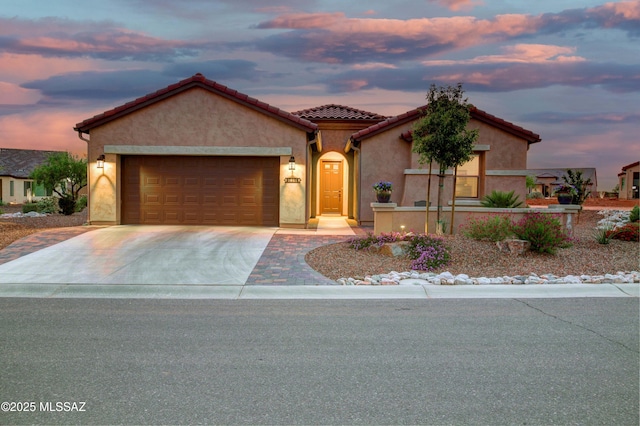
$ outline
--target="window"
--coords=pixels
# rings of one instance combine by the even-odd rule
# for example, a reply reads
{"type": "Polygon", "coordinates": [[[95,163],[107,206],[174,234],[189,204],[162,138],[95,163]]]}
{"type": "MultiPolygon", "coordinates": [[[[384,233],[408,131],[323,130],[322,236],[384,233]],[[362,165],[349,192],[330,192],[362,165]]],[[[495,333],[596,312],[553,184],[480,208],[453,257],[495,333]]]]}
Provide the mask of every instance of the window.
{"type": "Polygon", "coordinates": [[[52,191],[46,191],[43,185],[41,184],[35,186],[34,195],[39,197],[46,196],[50,196],[52,195],[52,191]]]}
{"type": "Polygon", "coordinates": [[[478,198],[478,192],[480,173],[480,158],[478,155],[474,155],[470,161],[458,167],[456,185],[456,197],[467,198],[478,198]]]}
{"type": "Polygon", "coordinates": [[[29,181],[25,181],[24,183],[23,181],[24,187],[23,194],[26,198],[28,195],[29,190],[32,190],[32,186],[33,182],[29,181]]]}
{"type": "Polygon", "coordinates": [[[10,182],[10,196],[14,196],[14,182],[12,179],[10,182]]]}

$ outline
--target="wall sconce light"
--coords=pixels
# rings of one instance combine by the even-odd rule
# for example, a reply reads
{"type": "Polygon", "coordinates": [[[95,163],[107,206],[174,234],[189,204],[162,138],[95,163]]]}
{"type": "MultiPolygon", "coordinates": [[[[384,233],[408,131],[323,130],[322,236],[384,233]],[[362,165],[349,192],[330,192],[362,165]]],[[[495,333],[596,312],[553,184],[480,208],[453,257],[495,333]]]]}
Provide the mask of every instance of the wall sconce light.
{"type": "Polygon", "coordinates": [[[294,177],[294,171],[296,170],[295,157],[292,155],[289,160],[289,167],[288,167],[291,172],[291,177],[286,177],[285,179],[285,183],[299,183],[301,182],[301,178],[294,177]]]}
{"type": "Polygon", "coordinates": [[[97,158],[97,168],[104,168],[105,157],[104,153],[97,158]]]}

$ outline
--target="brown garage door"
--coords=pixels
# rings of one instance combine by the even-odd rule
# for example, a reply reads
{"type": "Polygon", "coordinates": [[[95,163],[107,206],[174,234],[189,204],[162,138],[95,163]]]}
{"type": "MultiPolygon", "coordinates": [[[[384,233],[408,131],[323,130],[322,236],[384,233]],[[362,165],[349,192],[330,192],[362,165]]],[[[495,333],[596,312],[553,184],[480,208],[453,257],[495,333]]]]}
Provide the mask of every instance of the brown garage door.
{"type": "Polygon", "coordinates": [[[169,224],[278,226],[279,210],[279,157],[202,157],[180,156],[123,156],[122,161],[122,224],[169,224]]]}

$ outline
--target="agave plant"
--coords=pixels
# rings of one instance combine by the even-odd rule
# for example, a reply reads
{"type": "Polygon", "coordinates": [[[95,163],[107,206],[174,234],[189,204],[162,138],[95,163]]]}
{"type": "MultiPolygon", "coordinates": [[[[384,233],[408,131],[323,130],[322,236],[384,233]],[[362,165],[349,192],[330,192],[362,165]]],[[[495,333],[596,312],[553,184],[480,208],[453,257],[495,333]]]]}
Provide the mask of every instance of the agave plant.
{"type": "Polygon", "coordinates": [[[490,194],[483,197],[481,202],[482,206],[486,207],[497,208],[515,208],[523,206],[523,202],[519,200],[519,196],[514,194],[515,191],[505,192],[494,190],[490,194]]]}

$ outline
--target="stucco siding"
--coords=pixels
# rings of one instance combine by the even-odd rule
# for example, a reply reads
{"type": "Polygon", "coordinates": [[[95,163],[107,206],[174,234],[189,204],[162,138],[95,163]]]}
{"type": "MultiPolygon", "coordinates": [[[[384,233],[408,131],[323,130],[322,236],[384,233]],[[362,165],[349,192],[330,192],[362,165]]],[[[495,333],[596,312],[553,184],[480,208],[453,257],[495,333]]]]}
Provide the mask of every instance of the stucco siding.
{"type": "MultiPolygon", "coordinates": [[[[105,146],[171,147],[170,154],[197,155],[197,147],[220,147],[222,152],[224,147],[276,148],[281,147],[289,148],[286,155],[279,155],[281,164],[280,195],[280,223],[301,226],[305,225],[306,160],[307,140],[306,132],[253,109],[200,88],[193,88],[102,125],[91,130],[88,153],[90,161],[89,174],[90,189],[89,220],[96,223],[120,223],[120,154],[106,153],[105,169],[97,169],[95,159],[105,152],[105,146]],[[301,178],[301,182],[285,184],[284,178],[289,177],[288,162],[290,154],[295,156],[297,167],[295,176],[301,178]]],[[[270,155],[267,149],[264,155],[270,155]]]]}

